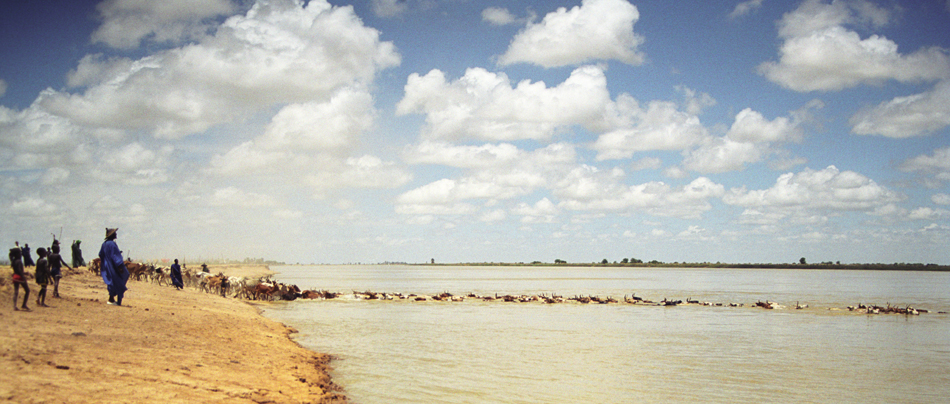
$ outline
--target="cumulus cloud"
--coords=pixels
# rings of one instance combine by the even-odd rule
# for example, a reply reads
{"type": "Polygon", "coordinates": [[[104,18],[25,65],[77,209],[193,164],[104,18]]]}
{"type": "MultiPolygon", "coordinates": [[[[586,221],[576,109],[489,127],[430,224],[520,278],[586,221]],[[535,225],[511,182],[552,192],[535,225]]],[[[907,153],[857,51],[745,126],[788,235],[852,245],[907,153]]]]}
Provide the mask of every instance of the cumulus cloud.
{"type": "Polygon", "coordinates": [[[737,4],[733,11],[729,15],[730,18],[737,18],[748,14],[762,7],[763,0],[749,0],[737,4]]]}
{"type": "Polygon", "coordinates": [[[610,101],[603,69],[593,66],[585,66],[574,70],[568,79],[554,87],[547,87],[544,82],[521,81],[515,87],[504,73],[493,73],[481,68],[469,68],[464,76],[453,82],[448,82],[443,72],[435,69],[423,76],[413,72],[407,80],[404,97],[397,105],[397,115],[420,113],[426,114],[426,125],[422,132],[424,138],[453,140],[472,139],[507,141],[525,139],[549,139],[560,129],[573,125],[601,125],[604,108],[610,101]]]}
{"type": "Polygon", "coordinates": [[[405,12],[408,7],[406,0],[371,0],[372,9],[375,15],[386,18],[395,16],[405,12]]]}
{"type": "Polygon", "coordinates": [[[650,182],[629,187],[620,181],[625,175],[620,169],[602,170],[584,165],[573,170],[557,183],[553,193],[561,199],[558,206],[565,209],[601,212],[621,212],[630,213],[639,212],[653,215],[686,218],[698,218],[704,212],[712,208],[707,199],[721,197],[724,192],[724,187],[704,177],[700,177],[681,187],[673,187],[662,182],[650,182]]]}
{"type": "Polygon", "coordinates": [[[634,32],[633,27],[640,17],[637,8],[625,0],[583,0],[581,6],[575,6],[569,10],[563,7],[546,15],[540,23],[528,23],[527,27],[514,37],[506,53],[499,57],[498,61],[502,66],[518,63],[529,63],[547,67],[554,67],[580,64],[595,60],[617,60],[630,65],[638,65],[643,63],[645,57],[637,49],[645,40],[634,32]]]}
{"type": "Polygon", "coordinates": [[[58,212],[59,208],[55,205],[40,198],[32,197],[27,197],[13,201],[9,207],[8,206],[10,212],[18,216],[38,218],[45,218],[54,215],[58,212]]]}
{"type": "Polygon", "coordinates": [[[852,133],[866,135],[878,135],[894,138],[904,138],[931,134],[950,125],[950,80],[942,80],[932,90],[910,96],[898,97],[871,108],[866,108],[853,116],[849,121],[852,126],[852,133]]]}
{"type": "Polygon", "coordinates": [[[53,92],[42,100],[42,106],[56,114],[86,125],[127,130],[146,130],[158,137],[175,138],[202,132],[214,126],[279,103],[304,102],[327,99],[338,88],[371,81],[378,70],[399,64],[399,57],[391,43],[380,41],[378,31],[364,26],[351,7],[334,7],[323,1],[311,1],[304,7],[301,2],[289,0],[256,3],[246,14],[231,17],[220,26],[214,36],[203,37],[200,42],[154,54],[138,60],[85,57],[70,79],[72,83],[87,86],[82,94],[53,92]]]}
{"type": "Polygon", "coordinates": [[[465,168],[488,168],[517,161],[525,156],[525,153],[512,144],[507,143],[497,144],[488,144],[476,146],[453,145],[448,143],[426,141],[406,150],[403,160],[410,164],[434,164],[465,168]]]}
{"type": "Polygon", "coordinates": [[[479,218],[480,221],[485,222],[496,222],[504,220],[507,216],[506,212],[501,209],[497,209],[487,212],[483,213],[479,218]]]}
{"type": "Polygon", "coordinates": [[[372,96],[366,91],[353,88],[343,88],[327,102],[306,102],[284,106],[271,120],[258,142],[261,148],[267,150],[293,150],[297,152],[326,151],[340,151],[346,153],[356,145],[362,134],[372,128],[375,120],[375,113],[372,96]]]}
{"type": "Polygon", "coordinates": [[[482,20],[494,25],[508,25],[516,22],[518,19],[505,8],[495,7],[490,7],[482,10],[482,20]]]}
{"type": "Polygon", "coordinates": [[[780,117],[770,121],[759,112],[746,108],[737,114],[733,124],[724,137],[711,139],[697,148],[687,152],[683,164],[685,169],[705,173],[718,173],[742,170],[747,164],[760,162],[767,156],[775,152],[775,144],[802,140],[803,132],[800,127],[804,113],[795,111],[792,118],[780,117]]]}
{"type": "Polygon", "coordinates": [[[119,182],[134,185],[146,185],[162,183],[168,181],[169,177],[167,170],[170,155],[175,149],[171,146],[163,146],[156,149],[151,149],[137,142],[134,142],[115,149],[104,149],[98,159],[98,164],[91,173],[93,177],[108,182],[119,182]]]}
{"type": "Polygon", "coordinates": [[[398,211],[431,214],[438,212],[456,212],[456,208],[462,201],[475,200],[491,201],[506,200],[530,194],[536,190],[550,186],[576,162],[576,152],[572,146],[565,144],[554,144],[532,151],[519,150],[510,145],[456,146],[446,144],[424,143],[407,152],[406,161],[415,164],[440,164],[467,169],[465,175],[459,179],[441,179],[406,192],[397,197],[398,211]]]}
{"type": "Polygon", "coordinates": [[[269,207],[275,206],[276,202],[270,196],[263,194],[251,192],[247,192],[241,189],[234,187],[218,188],[213,192],[210,200],[209,205],[217,207],[240,208],[269,207]]]}
{"type": "Polygon", "coordinates": [[[939,193],[932,196],[931,199],[935,204],[942,205],[950,205],[950,194],[939,193]]]}
{"type": "Polygon", "coordinates": [[[519,203],[516,207],[512,209],[512,213],[518,215],[522,216],[521,223],[552,223],[560,211],[555,204],[547,198],[543,198],[532,205],[525,203],[519,203]]]}
{"type": "Polygon", "coordinates": [[[768,146],[760,143],[734,141],[727,137],[714,139],[708,144],[689,152],[683,161],[683,165],[687,170],[708,173],[718,173],[742,170],[746,164],[760,162],[768,152],[768,146]]]}
{"type": "Polygon", "coordinates": [[[906,172],[920,172],[926,174],[934,175],[937,179],[945,181],[950,181],[950,147],[944,147],[934,151],[933,155],[921,155],[904,161],[899,167],[900,170],[906,172]]]}
{"type": "Polygon", "coordinates": [[[597,151],[597,160],[604,160],[630,158],[635,152],[653,150],[683,150],[706,141],[709,136],[708,130],[703,126],[697,116],[681,110],[675,103],[664,101],[652,101],[643,107],[632,97],[627,94],[622,94],[609,107],[606,114],[614,129],[600,135],[590,148],[597,151]]]}
{"type": "Polygon", "coordinates": [[[935,209],[927,207],[923,207],[912,210],[908,215],[908,219],[913,220],[944,220],[950,217],[950,211],[943,209],[935,209]]]}
{"type": "Polygon", "coordinates": [[[378,157],[371,155],[365,155],[357,157],[349,157],[341,161],[333,159],[317,164],[316,169],[303,177],[302,183],[315,189],[319,197],[323,190],[346,188],[371,188],[386,189],[397,188],[409,182],[412,178],[412,174],[408,172],[401,166],[394,162],[384,161],[378,157]]]}
{"type": "Polygon", "coordinates": [[[92,33],[92,41],[106,44],[114,48],[127,49],[137,47],[143,40],[148,39],[158,42],[178,42],[199,39],[215,26],[209,19],[230,15],[238,8],[228,0],[175,0],[153,1],[129,0],[105,0],[96,7],[102,24],[92,33]]]}
{"type": "Polygon", "coordinates": [[[728,204],[747,208],[769,216],[758,216],[759,220],[766,218],[776,221],[792,216],[799,221],[826,220],[820,218],[829,212],[861,211],[870,213],[876,209],[898,202],[904,198],[900,195],[879,185],[874,181],[858,173],[851,171],[841,171],[833,165],[821,170],[806,169],[798,173],[787,173],[780,176],[771,188],[759,190],[748,190],[744,188],[733,188],[723,197],[723,201],[728,204]]]}
{"type": "Polygon", "coordinates": [[[905,82],[918,82],[945,79],[950,75],[950,58],[945,50],[938,48],[924,48],[910,54],[901,54],[896,43],[882,36],[875,35],[862,39],[858,33],[846,27],[856,25],[861,26],[880,27],[889,23],[893,18],[890,12],[863,1],[836,1],[829,4],[821,0],[807,0],[795,10],[785,14],[779,24],[779,35],[784,41],[779,51],[779,61],[765,62],[759,66],[759,72],[772,81],[786,88],[799,92],[818,91],[835,91],[863,84],[878,84],[890,80],[905,82]]]}
{"type": "Polygon", "coordinates": [[[737,114],[726,136],[735,141],[744,142],[783,142],[800,140],[802,132],[798,127],[797,123],[786,117],[778,117],[771,121],[767,120],[762,114],[748,107],[737,114]]]}

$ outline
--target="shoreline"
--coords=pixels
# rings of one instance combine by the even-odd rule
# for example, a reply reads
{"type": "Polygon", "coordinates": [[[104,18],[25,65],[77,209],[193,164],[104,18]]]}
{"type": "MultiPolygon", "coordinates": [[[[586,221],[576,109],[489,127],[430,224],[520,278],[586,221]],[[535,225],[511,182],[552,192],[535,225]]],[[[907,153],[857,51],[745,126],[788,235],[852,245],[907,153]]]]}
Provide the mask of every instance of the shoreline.
{"type": "MultiPolygon", "coordinates": [[[[29,312],[13,311],[11,271],[7,265],[0,273],[0,320],[4,325],[0,330],[0,399],[16,402],[163,402],[294,403],[346,403],[346,397],[329,376],[330,356],[304,348],[291,337],[297,330],[261,315],[263,303],[224,298],[187,287],[182,291],[144,281],[129,281],[123,307],[106,305],[108,294],[101,279],[85,269],[65,270],[60,285],[61,298],[52,298],[52,285],[48,289],[46,303],[49,307],[38,307],[35,300],[39,287],[30,279],[29,312]]],[[[265,266],[212,266],[211,270],[235,276],[264,276],[275,273],[265,266]]]]}

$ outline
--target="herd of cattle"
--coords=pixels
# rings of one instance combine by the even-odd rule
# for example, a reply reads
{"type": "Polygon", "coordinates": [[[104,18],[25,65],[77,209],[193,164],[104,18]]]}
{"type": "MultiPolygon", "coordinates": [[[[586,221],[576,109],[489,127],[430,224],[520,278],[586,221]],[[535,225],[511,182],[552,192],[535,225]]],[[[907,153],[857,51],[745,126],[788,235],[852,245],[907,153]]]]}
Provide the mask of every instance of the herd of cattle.
{"type": "MultiPolygon", "coordinates": [[[[256,278],[227,276],[222,273],[213,274],[209,272],[195,271],[185,268],[182,272],[182,280],[185,287],[192,287],[205,292],[251,300],[294,300],[298,298],[314,298],[318,295],[323,298],[325,292],[311,291],[302,291],[295,285],[288,285],[274,281],[269,277],[256,278]]],[[[125,261],[131,280],[142,281],[171,286],[170,268],[135,262],[125,261]]],[[[88,266],[89,271],[97,275],[100,273],[100,258],[95,258],[88,266]]]]}
{"type": "MultiPolygon", "coordinates": [[[[222,273],[214,274],[207,272],[185,269],[181,270],[184,286],[223,296],[253,300],[333,299],[341,296],[341,294],[324,290],[301,290],[295,285],[289,285],[274,281],[269,277],[254,278],[227,276],[222,273]]],[[[720,303],[701,302],[687,297],[686,302],[675,300],[650,301],[633,295],[622,300],[592,296],[576,296],[567,298],[557,295],[522,295],[518,296],[506,295],[453,295],[447,292],[430,296],[411,294],[406,295],[399,293],[360,292],[354,291],[352,297],[361,300],[462,301],[467,298],[485,301],[523,302],[564,303],[569,301],[600,304],[619,303],[671,306],[683,305],[724,306],[720,303]]],[[[129,271],[131,280],[144,281],[171,286],[170,269],[153,265],[126,261],[126,266],[129,271]]],[[[857,306],[849,306],[847,310],[870,314],[894,314],[917,315],[930,312],[928,310],[888,305],[885,307],[861,304],[857,306]]],[[[758,301],[753,306],[767,309],[786,308],[776,303],[769,301],[764,302],[758,301]]],[[[88,265],[88,269],[97,275],[100,273],[100,259],[96,258],[88,265]]],[[[796,302],[794,309],[803,309],[809,307],[796,302]]],[[[743,307],[743,303],[728,303],[729,307],[743,307]]]]}

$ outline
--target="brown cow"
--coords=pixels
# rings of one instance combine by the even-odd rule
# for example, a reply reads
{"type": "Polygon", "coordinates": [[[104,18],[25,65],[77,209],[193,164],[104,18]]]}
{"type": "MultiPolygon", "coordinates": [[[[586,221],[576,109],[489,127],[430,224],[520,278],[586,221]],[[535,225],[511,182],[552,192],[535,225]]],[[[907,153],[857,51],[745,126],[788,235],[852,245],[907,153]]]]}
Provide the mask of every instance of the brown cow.
{"type": "Polygon", "coordinates": [[[126,261],[125,265],[129,273],[131,279],[138,281],[140,281],[142,276],[148,272],[149,268],[147,265],[130,261],[126,261]]]}

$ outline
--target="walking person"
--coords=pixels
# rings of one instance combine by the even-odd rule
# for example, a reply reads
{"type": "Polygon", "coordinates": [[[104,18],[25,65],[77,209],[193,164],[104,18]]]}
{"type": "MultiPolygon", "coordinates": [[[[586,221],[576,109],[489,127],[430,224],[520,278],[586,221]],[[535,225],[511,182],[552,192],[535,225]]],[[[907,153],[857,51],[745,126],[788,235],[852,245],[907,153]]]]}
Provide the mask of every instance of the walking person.
{"type": "Polygon", "coordinates": [[[108,304],[121,306],[129,275],[120,251],[115,241],[117,237],[117,228],[106,228],[106,236],[99,253],[99,257],[101,261],[101,275],[107,287],[109,294],[109,299],[108,304]]]}
{"type": "Polygon", "coordinates": [[[178,259],[174,259],[174,263],[170,268],[170,277],[174,286],[179,290],[183,289],[183,284],[181,268],[178,263],[178,259]]]}
{"type": "Polygon", "coordinates": [[[29,298],[30,292],[26,279],[21,255],[22,253],[20,247],[10,248],[9,256],[12,268],[13,269],[12,280],[14,288],[13,299],[14,311],[19,310],[30,311],[27,302],[29,298]],[[22,286],[24,290],[24,296],[22,305],[19,309],[17,305],[19,290],[22,286]]]}
{"type": "Polygon", "coordinates": [[[36,302],[38,306],[45,307],[49,307],[45,304],[45,300],[47,293],[47,287],[50,281],[50,265],[47,256],[47,251],[42,247],[37,249],[38,261],[37,259],[35,270],[35,281],[39,286],[40,288],[37,294],[36,302]]]}
{"type": "Polygon", "coordinates": [[[53,298],[60,298],[58,291],[59,282],[62,277],[61,265],[71,270],[72,269],[64,260],[60,254],[60,247],[59,243],[53,243],[55,244],[51,247],[52,253],[48,255],[49,269],[51,277],[50,281],[54,284],[53,293],[53,298]]]}
{"type": "Polygon", "coordinates": [[[31,267],[35,265],[31,255],[31,249],[26,242],[22,248],[21,247],[23,263],[25,267],[31,267]]]}
{"type": "Polygon", "coordinates": [[[72,252],[72,257],[73,267],[76,268],[86,266],[86,263],[83,258],[81,248],[80,249],[81,240],[75,240],[71,246],[72,252]]]}

